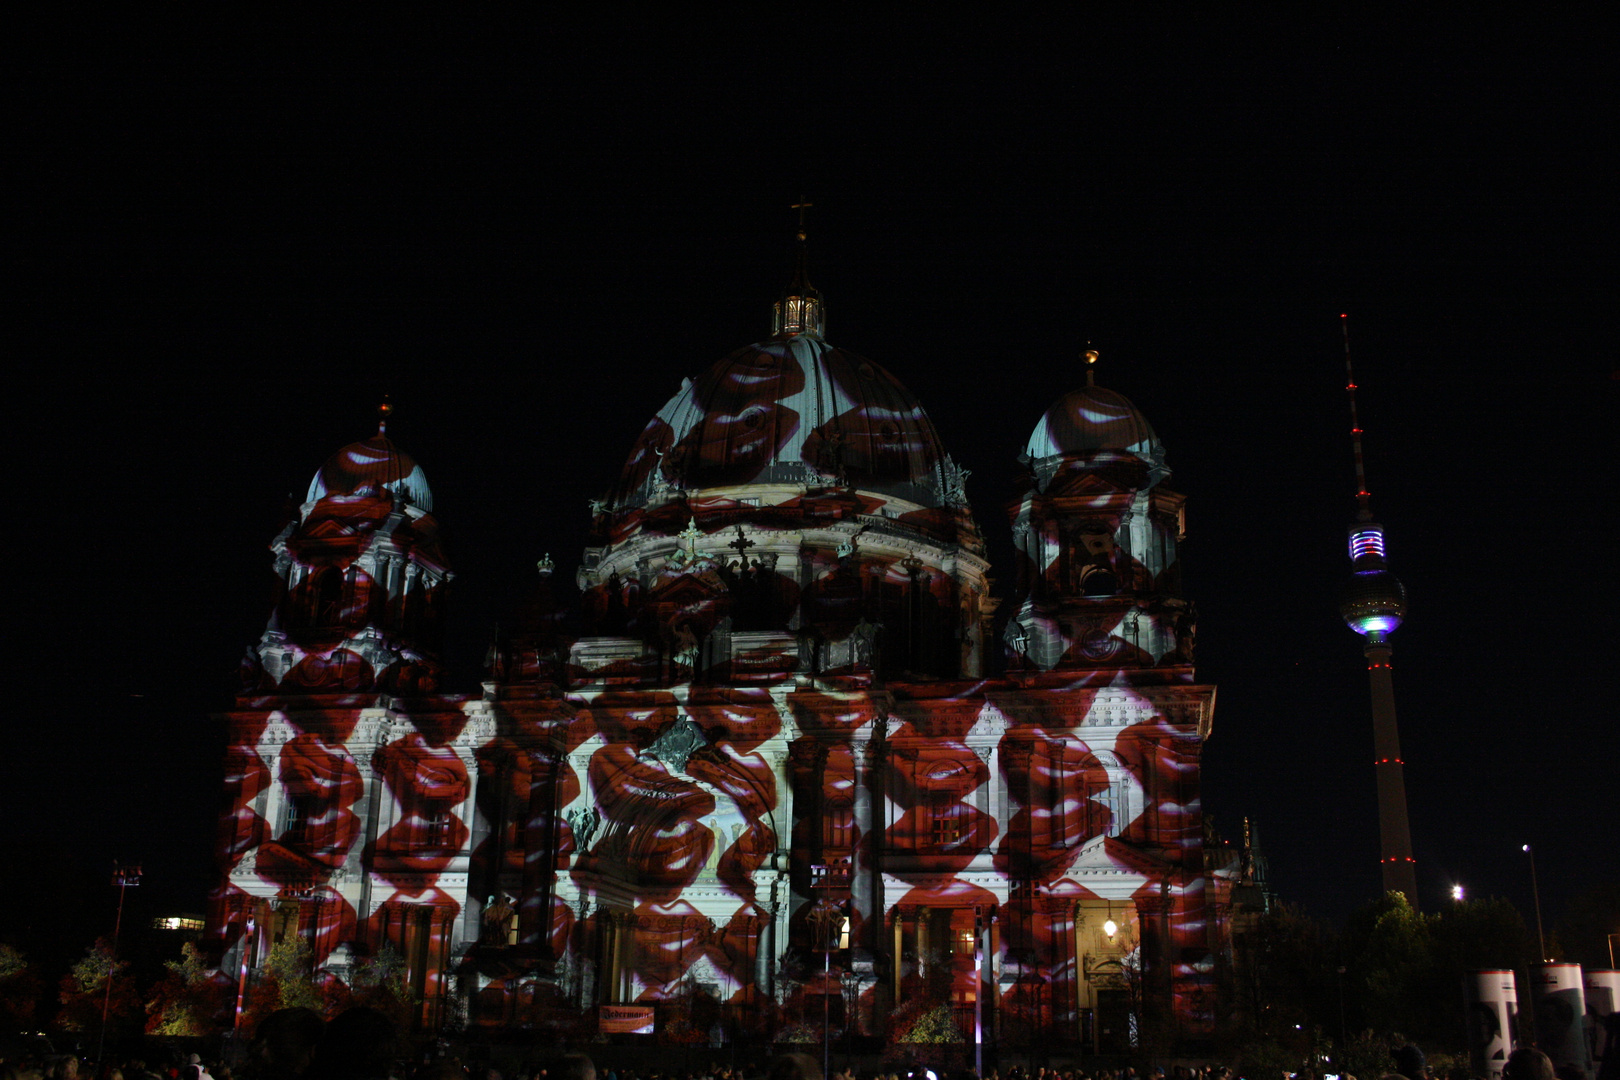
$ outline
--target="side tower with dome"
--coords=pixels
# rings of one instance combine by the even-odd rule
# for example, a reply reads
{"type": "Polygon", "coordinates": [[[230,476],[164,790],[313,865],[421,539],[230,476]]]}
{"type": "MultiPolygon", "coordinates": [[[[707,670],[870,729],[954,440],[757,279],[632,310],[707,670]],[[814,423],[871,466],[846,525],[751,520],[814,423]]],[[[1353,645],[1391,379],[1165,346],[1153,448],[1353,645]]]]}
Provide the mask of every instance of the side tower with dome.
{"type": "Polygon", "coordinates": [[[328,465],[276,551],[299,561],[307,532],[326,519],[357,599],[335,609],[359,620],[321,638],[325,669],[345,673],[340,697],[286,680],[307,657],[283,652],[284,613],[255,652],[233,725],[232,803],[218,925],[237,962],[262,920],[293,911],[322,971],[345,978],[388,944],[404,955],[426,1027],[454,1014],[476,1028],[606,1032],[656,1029],[679,1040],[768,1041],[784,1030],[901,1041],[913,1029],[954,1025],[971,1045],[1027,1046],[1033,1040],[1118,1052],[1143,1022],[1195,1037],[1213,1021],[1198,773],[1215,697],[1192,673],[1193,610],[1180,593],[1177,555],[1183,513],[1154,430],[1126,399],[1088,384],[1041,417],[1028,445],[1029,487],[1013,508],[1020,582],[999,635],[984,542],[968,504],[966,481],[915,395],[890,371],[826,341],[825,303],[806,275],[801,234],[798,270],[774,307],[771,335],[686,380],[642,430],[612,488],[591,504],[591,537],[575,574],[582,600],[570,623],[549,598],[554,562],[540,560],[542,603],[491,648],[481,695],[462,699],[437,692],[434,652],[391,613],[395,588],[443,589],[425,482],[391,444],[357,443],[328,465]],[[313,853],[285,823],[309,819],[348,830],[313,853]],[[336,793],[286,816],[302,791],[336,793]],[[375,475],[343,463],[380,456],[375,475]]]}
{"type": "Polygon", "coordinates": [[[1026,672],[1133,672],[1136,680],[1190,678],[1195,638],[1195,608],[1182,597],[1177,544],[1184,538],[1185,498],[1169,489],[1165,450],[1147,419],[1122,395],[1094,385],[1095,350],[1087,350],[1087,385],[1058,399],[1038,421],[1019,460],[1027,469],[1027,489],[1010,510],[1018,554],[1018,607],[1009,617],[1004,636],[1012,670],[1026,672]]]}
{"type": "Polygon", "coordinates": [[[483,703],[439,692],[444,676],[440,655],[446,593],[453,577],[441,545],[430,489],[421,468],[378,427],[377,435],[337,450],[312,478],[306,499],[271,544],[277,588],[268,628],[244,658],[235,708],[227,714],[226,801],[217,847],[223,880],[211,899],[210,933],[227,972],[243,974],[235,1007],[252,1010],[249,982],[262,981],[276,949],[303,942],[309,968],[328,989],[365,980],[365,969],[392,952],[406,965],[423,1026],[441,1023],[451,951],[462,935],[476,776],[474,749],[493,735],[494,723],[483,703]]]}

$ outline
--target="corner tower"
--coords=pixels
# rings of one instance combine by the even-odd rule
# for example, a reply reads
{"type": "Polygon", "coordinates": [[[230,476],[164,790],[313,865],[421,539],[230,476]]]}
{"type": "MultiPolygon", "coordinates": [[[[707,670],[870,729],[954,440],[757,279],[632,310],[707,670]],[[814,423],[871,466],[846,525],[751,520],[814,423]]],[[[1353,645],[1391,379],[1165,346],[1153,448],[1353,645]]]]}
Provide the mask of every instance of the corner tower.
{"type": "Polygon", "coordinates": [[[246,991],[262,976],[273,947],[300,941],[307,949],[312,977],[350,982],[389,950],[402,961],[422,1027],[439,1023],[451,953],[470,932],[466,891],[479,773],[474,751],[493,736],[493,723],[482,703],[438,693],[443,673],[439,654],[446,594],[452,576],[442,549],[429,486],[421,468],[388,438],[381,423],[376,435],[341,448],[315,474],[304,502],[271,545],[278,588],[269,626],[245,658],[235,707],[226,717],[225,797],[217,848],[221,880],[210,902],[209,935],[238,988],[238,1022],[252,1024],[257,999],[246,991]]]}
{"type": "Polygon", "coordinates": [[[444,597],[452,577],[441,547],[431,490],[420,466],[386,437],[384,422],[373,437],[350,444],[329,457],[310,481],[306,500],[271,545],[278,582],[275,606],[267,629],[244,661],[244,683],[255,689],[432,691],[440,684],[444,597]]]}
{"type": "Polygon", "coordinates": [[[1177,546],[1184,536],[1184,497],[1170,490],[1164,449],[1147,418],[1124,396],[1095,385],[1091,369],[1098,353],[1087,351],[1087,385],[1058,399],[1039,420],[1019,460],[1027,469],[1027,490],[1010,508],[1018,559],[1017,606],[1004,635],[1010,671],[1136,671],[1139,679],[1154,670],[1169,681],[1190,679],[1195,630],[1195,609],[1182,598],[1177,546]]]}

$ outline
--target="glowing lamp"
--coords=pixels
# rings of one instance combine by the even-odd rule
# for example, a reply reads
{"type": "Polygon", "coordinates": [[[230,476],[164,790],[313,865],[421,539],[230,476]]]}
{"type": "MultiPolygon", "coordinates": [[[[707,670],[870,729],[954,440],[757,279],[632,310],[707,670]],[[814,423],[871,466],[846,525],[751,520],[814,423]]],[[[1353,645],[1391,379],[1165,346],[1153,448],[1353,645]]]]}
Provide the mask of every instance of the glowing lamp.
{"type": "Polygon", "coordinates": [[[1119,928],[1116,922],[1111,919],[1107,919],[1103,925],[1103,929],[1106,936],[1111,940],[1117,935],[1119,928]]]}
{"type": "Polygon", "coordinates": [[[1464,887],[1460,884],[1455,884],[1451,890],[1451,896],[1454,901],[1462,901],[1465,897],[1465,892],[1464,887]]]}

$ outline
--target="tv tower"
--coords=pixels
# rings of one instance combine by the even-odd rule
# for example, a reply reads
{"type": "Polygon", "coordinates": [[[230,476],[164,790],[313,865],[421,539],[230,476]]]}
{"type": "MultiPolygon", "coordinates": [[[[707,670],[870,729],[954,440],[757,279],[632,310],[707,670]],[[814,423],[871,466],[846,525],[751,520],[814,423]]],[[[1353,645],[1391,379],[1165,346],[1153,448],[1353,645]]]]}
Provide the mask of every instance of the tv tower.
{"type": "Polygon", "coordinates": [[[1348,316],[1341,314],[1359,511],[1349,530],[1349,554],[1354,568],[1341,602],[1341,613],[1349,627],[1365,638],[1364,651],[1368,664],[1375,743],[1375,759],[1380,831],[1380,859],[1384,892],[1400,891],[1415,909],[1417,905],[1416,881],[1392,680],[1390,634],[1399,626],[1406,611],[1405,587],[1387,568],[1383,527],[1372,519],[1366,482],[1348,332],[1348,316]]]}

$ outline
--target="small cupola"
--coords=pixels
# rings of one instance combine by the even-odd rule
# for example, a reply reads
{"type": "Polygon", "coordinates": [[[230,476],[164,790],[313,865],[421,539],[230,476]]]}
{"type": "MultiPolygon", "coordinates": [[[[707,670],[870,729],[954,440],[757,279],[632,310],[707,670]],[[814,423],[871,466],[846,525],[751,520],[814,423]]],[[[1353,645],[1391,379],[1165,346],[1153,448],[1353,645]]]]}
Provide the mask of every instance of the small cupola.
{"type": "Polygon", "coordinates": [[[794,274],[789,284],[773,307],[772,338],[804,336],[820,340],[824,338],[825,325],[824,302],[821,294],[809,281],[807,267],[807,250],[804,213],[812,204],[802,200],[792,208],[799,210],[800,218],[796,239],[794,274]]]}

